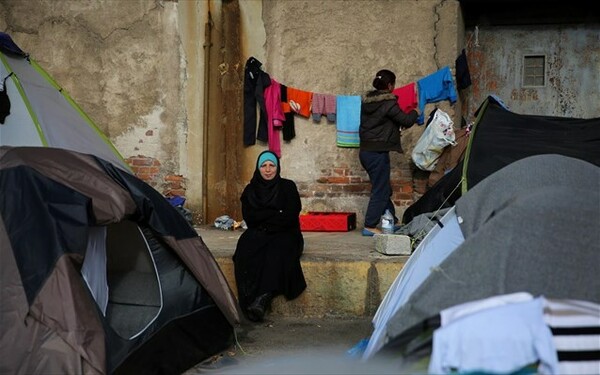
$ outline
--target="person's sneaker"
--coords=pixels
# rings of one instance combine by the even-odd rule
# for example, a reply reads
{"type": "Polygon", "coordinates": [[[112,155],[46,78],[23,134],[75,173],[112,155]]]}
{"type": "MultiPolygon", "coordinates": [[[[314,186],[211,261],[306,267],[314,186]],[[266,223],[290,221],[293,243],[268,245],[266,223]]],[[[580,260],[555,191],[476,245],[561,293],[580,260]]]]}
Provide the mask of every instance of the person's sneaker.
{"type": "Polygon", "coordinates": [[[373,236],[376,234],[380,234],[381,232],[377,229],[371,229],[363,228],[362,232],[362,236],[373,236]]]}

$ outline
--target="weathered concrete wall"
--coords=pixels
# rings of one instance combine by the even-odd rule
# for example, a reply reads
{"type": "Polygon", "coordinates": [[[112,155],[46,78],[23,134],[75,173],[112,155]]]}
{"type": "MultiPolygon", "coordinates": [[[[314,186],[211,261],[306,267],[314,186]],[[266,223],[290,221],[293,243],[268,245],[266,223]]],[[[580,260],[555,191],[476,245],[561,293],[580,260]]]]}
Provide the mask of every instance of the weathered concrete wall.
{"type": "Polygon", "coordinates": [[[477,33],[469,29],[468,36],[467,52],[473,84],[469,107],[474,111],[489,94],[497,94],[515,113],[585,118],[600,117],[600,38],[600,24],[594,27],[573,25],[552,27],[545,26],[479,27],[477,33]],[[524,55],[542,55],[546,57],[546,85],[542,87],[523,87],[523,59],[524,55]]]}
{"type": "MultiPolygon", "coordinates": [[[[360,95],[371,88],[371,82],[377,70],[386,68],[396,72],[398,87],[413,82],[449,64],[453,70],[457,52],[460,16],[457,2],[429,0],[423,1],[347,1],[335,0],[323,2],[282,0],[265,2],[263,15],[267,36],[267,49],[265,70],[280,83],[311,92],[341,95],[360,95]]],[[[336,147],[336,126],[323,120],[315,125],[312,120],[296,116],[296,138],[282,146],[282,174],[295,179],[300,188],[305,209],[315,211],[357,211],[359,227],[362,223],[370,189],[368,177],[358,161],[358,150],[336,147]]],[[[422,132],[422,127],[415,126],[403,134],[404,155],[392,153],[392,181],[395,192],[394,201],[399,209],[412,203],[414,198],[413,173],[410,158],[412,147],[422,132]]],[[[453,116],[453,109],[441,102],[442,107],[453,116]]]]}
{"type": "Polygon", "coordinates": [[[161,191],[168,192],[172,180],[177,191],[183,191],[186,182],[181,175],[186,166],[186,107],[181,105],[185,78],[178,17],[178,3],[174,1],[152,1],[144,0],[79,2],[46,0],[25,1],[1,0],[0,5],[1,28],[10,34],[17,44],[39,62],[74,99],[112,141],[124,157],[136,168],[140,176],[157,187],[161,191]]]}
{"type": "MultiPolygon", "coordinates": [[[[200,223],[211,223],[217,215],[238,212],[239,194],[251,175],[256,155],[265,148],[265,144],[244,148],[240,140],[221,136],[232,126],[242,126],[239,114],[227,112],[227,102],[239,105],[243,93],[234,96],[246,58],[255,56],[265,63],[265,70],[282,83],[314,92],[350,95],[358,95],[369,89],[373,74],[383,67],[396,71],[398,85],[412,82],[446,65],[453,66],[461,29],[458,2],[454,0],[392,1],[333,0],[325,2],[303,1],[236,1],[114,0],[80,2],[61,0],[0,0],[0,28],[7,32],[55,78],[112,141],[140,176],[163,193],[185,194],[200,223]],[[239,50],[232,56],[229,45],[227,26],[239,41],[239,50]],[[227,120],[213,121],[206,109],[217,109],[228,116],[227,120]],[[200,214],[213,202],[223,211],[204,217],[200,214]],[[215,39],[208,44],[206,38],[207,23],[215,39]],[[209,199],[211,192],[226,191],[227,195],[209,199]],[[236,172],[221,173],[234,162],[236,172]],[[239,12],[237,18],[228,13],[232,8],[239,12]],[[229,160],[227,155],[232,151],[236,158],[229,160]]],[[[335,125],[296,118],[296,139],[283,144],[283,175],[297,181],[302,191],[305,209],[356,211],[359,224],[368,199],[369,182],[358,161],[358,150],[337,148],[335,144],[335,125]]],[[[401,207],[412,203],[419,190],[409,158],[410,150],[423,128],[415,126],[404,134],[405,155],[393,155],[394,202],[401,207]]],[[[452,113],[454,108],[442,103],[442,108],[452,113]]]]}

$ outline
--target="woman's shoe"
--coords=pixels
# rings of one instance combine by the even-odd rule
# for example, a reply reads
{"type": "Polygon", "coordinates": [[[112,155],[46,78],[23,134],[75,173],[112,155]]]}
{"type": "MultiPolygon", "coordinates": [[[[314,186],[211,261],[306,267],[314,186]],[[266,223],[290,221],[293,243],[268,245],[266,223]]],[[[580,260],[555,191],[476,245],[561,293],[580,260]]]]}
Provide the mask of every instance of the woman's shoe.
{"type": "Polygon", "coordinates": [[[259,322],[263,321],[265,313],[270,306],[273,296],[271,293],[266,293],[257,297],[252,304],[248,307],[247,311],[248,319],[254,322],[259,322]]]}

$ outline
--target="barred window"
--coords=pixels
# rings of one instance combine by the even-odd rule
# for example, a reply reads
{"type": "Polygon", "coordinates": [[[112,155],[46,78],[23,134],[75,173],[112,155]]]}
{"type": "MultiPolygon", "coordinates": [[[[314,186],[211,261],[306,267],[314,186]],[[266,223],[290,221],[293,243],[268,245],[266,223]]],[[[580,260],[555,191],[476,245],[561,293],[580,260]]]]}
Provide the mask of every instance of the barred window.
{"type": "Polygon", "coordinates": [[[545,86],[545,56],[541,55],[530,55],[528,56],[524,56],[523,65],[523,87],[532,86],[545,86]]]}

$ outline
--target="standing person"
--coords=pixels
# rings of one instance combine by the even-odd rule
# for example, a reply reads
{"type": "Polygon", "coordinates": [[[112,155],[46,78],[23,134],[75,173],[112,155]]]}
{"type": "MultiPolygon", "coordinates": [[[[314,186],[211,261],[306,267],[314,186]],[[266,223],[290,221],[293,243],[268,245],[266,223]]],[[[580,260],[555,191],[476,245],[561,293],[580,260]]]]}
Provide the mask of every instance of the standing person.
{"type": "Polygon", "coordinates": [[[274,296],[283,295],[289,300],[296,298],[305,290],[306,284],[300,262],[303,250],[304,242],[300,227],[299,216],[301,209],[301,201],[295,182],[280,176],[280,159],[271,151],[264,151],[258,157],[254,174],[250,182],[245,188],[241,196],[242,214],[248,228],[239,238],[233,258],[235,275],[240,306],[250,321],[262,321],[266,312],[274,296]]]}
{"type": "Polygon", "coordinates": [[[406,114],[398,106],[397,98],[393,93],[396,78],[394,73],[389,70],[379,70],[376,75],[372,84],[375,90],[368,92],[362,97],[361,110],[361,119],[359,131],[360,139],[360,145],[359,158],[362,166],[368,173],[372,187],[362,233],[365,236],[372,236],[377,233],[381,233],[377,226],[386,209],[390,211],[394,217],[394,222],[398,223],[393,202],[391,201],[392,191],[390,180],[390,151],[403,152],[400,141],[401,135],[401,128],[409,128],[417,121],[418,113],[415,109],[406,114]]]}

